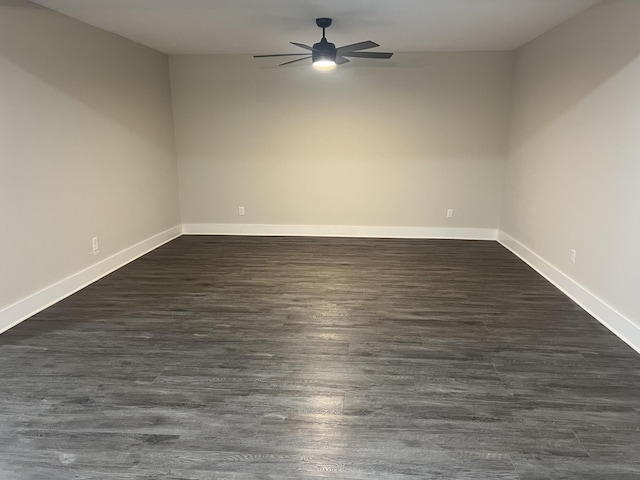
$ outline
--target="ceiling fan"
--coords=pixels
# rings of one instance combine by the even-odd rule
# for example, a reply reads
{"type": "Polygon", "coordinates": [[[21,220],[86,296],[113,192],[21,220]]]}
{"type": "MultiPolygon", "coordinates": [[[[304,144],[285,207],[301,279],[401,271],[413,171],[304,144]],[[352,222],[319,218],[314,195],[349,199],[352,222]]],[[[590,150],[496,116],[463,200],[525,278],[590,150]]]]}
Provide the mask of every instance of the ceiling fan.
{"type": "Polygon", "coordinates": [[[306,60],[311,58],[314,67],[327,69],[350,61],[347,57],[379,59],[389,59],[394,53],[378,52],[364,52],[362,51],[380,46],[372,41],[365,41],[336,48],[335,44],[328,42],[325,35],[325,29],[329,27],[332,23],[332,18],[316,18],[316,25],[321,28],[323,32],[322,39],[312,47],[301,43],[291,42],[291,44],[309,51],[305,53],[278,54],[262,55],[255,55],[254,58],[296,56],[303,56],[301,58],[285,62],[278,66],[286,65],[306,60]]]}

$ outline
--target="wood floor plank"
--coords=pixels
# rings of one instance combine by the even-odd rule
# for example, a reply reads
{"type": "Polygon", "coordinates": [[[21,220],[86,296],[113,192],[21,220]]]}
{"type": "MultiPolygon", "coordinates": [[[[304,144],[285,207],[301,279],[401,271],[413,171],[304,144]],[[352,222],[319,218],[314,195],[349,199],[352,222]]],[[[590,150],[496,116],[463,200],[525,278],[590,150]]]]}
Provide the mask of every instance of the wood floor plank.
{"type": "Polygon", "coordinates": [[[516,480],[640,479],[640,357],[540,276],[497,243],[485,241],[183,236],[165,245],[0,335],[0,479],[22,480],[256,479],[493,479],[516,480]]]}

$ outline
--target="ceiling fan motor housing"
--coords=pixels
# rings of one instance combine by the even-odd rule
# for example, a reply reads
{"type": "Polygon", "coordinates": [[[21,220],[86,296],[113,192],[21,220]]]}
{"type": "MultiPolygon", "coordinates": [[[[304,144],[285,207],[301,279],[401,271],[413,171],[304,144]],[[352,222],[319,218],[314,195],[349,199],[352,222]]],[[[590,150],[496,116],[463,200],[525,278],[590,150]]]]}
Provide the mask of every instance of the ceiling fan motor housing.
{"type": "Polygon", "coordinates": [[[312,62],[314,63],[318,61],[326,60],[335,62],[337,53],[337,49],[333,43],[327,41],[325,37],[319,42],[314,44],[312,52],[312,62]]]}

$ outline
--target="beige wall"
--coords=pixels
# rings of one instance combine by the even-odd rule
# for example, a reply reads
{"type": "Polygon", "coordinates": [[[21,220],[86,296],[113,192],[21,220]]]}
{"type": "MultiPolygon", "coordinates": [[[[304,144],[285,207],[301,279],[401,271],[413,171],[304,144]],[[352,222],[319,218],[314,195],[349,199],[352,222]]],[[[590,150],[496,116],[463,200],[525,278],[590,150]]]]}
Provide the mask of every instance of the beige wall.
{"type": "Polygon", "coordinates": [[[602,4],[571,20],[517,51],[515,67],[512,132],[501,229],[598,297],[640,327],[640,169],[640,1],[613,1],[602,4]],[[576,264],[570,262],[570,249],[577,250],[576,264]]]}
{"type": "Polygon", "coordinates": [[[218,223],[459,227],[498,228],[499,222],[503,171],[506,153],[512,59],[511,53],[478,53],[396,54],[388,67],[384,62],[357,60],[328,73],[318,72],[306,65],[277,68],[278,59],[254,59],[249,56],[170,56],[170,61],[183,223],[218,223]],[[455,208],[454,219],[445,219],[446,208],[455,208]],[[246,207],[246,217],[238,216],[238,206],[246,207]]]}
{"type": "Polygon", "coordinates": [[[176,170],[167,57],[161,54],[69,18],[20,1],[2,1],[0,5],[0,223],[2,230],[0,237],[0,309],[138,242],[179,223],[176,170]],[[99,236],[100,255],[90,255],[92,236],[99,236]]]}

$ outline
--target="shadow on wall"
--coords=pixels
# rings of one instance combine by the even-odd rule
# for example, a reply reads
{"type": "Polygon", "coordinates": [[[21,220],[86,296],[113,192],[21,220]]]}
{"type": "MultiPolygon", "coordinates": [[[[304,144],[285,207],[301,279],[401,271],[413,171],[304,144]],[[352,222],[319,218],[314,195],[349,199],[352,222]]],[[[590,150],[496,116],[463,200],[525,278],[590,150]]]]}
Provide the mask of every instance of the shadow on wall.
{"type": "Polygon", "coordinates": [[[12,64],[36,77],[46,85],[77,101],[122,126],[128,131],[157,145],[166,145],[167,141],[148,120],[148,112],[156,112],[159,117],[171,115],[171,111],[160,110],[166,103],[166,98],[158,98],[158,92],[169,97],[168,64],[165,54],[148,55],[153,50],[52,11],[25,0],[0,0],[0,55],[12,64]],[[158,71],[158,85],[166,84],[166,88],[148,88],[149,72],[158,71]],[[132,78],[139,78],[136,90],[131,89],[132,78]],[[140,108],[130,108],[133,101],[140,108]]]}

